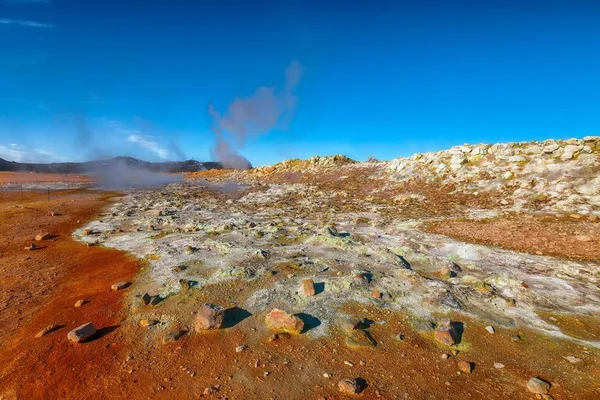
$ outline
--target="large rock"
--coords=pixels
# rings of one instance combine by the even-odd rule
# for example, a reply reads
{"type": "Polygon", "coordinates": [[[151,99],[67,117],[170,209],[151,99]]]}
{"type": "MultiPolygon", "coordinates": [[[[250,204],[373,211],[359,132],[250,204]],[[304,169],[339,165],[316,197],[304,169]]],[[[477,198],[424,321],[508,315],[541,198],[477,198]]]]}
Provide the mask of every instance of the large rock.
{"type": "Polygon", "coordinates": [[[96,334],[96,329],[92,323],[86,323],[74,329],[67,334],[67,338],[72,342],[77,343],[83,342],[91,337],[96,334]]]}
{"type": "Polygon", "coordinates": [[[360,385],[356,379],[345,379],[338,382],[338,388],[341,393],[348,394],[356,394],[360,393],[361,389],[360,385]]]}
{"type": "Polygon", "coordinates": [[[302,289],[304,294],[308,296],[314,296],[316,293],[315,284],[313,280],[314,279],[306,279],[302,281],[302,289]]]}
{"type": "Polygon", "coordinates": [[[538,394],[547,394],[551,386],[550,383],[540,378],[536,377],[532,377],[527,383],[527,388],[531,393],[538,394]]]}
{"type": "Polygon", "coordinates": [[[450,346],[456,344],[456,332],[453,325],[450,320],[441,320],[438,324],[436,329],[434,335],[435,340],[445,345],[450,346]]]}
{"type": "Polygon", "coordinates": [[[205,302],[200,308],[196,316],[195,327],[196,331],[219,329],[222,327],[224,321],[225,313],[225,309],[222,307],[211,303],[205,302]]]}
{"type": "Polygon", "coordinates": [[[304,322],[298,317],[294,315],[289,314],[281,309],[274,308],[267,314],[265,318],[265,322],[268,328],[272,330],[278,330],[292,333],[299,334],[303,331],[304,327],[304,322]]]}

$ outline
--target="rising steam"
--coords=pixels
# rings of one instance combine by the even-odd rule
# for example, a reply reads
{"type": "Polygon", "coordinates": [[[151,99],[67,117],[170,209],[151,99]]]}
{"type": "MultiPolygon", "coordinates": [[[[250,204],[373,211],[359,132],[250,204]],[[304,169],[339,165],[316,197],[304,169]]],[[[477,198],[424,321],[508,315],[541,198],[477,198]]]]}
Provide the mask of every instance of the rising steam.
{"type": "Polygon", "coordinates": [[[215,144],[211,151],[211,156],[222,163],[225,168],[246,169],[251,167],[250,162],[239,153],[239,149],[243,148],[250,137],[266,133],[275,128],[285,129],[291,120],[296,107],[297,99],[293,93],[302,76],[303,68],[298,62],[294,61],[285,69],[285,82],[283,88],[271,87],[259,87],[252,96],[245,98],[237,98],[229,104],[226,113],[220,114],[211,103],[208,110],[213,120],[212,129],[215,134],[215,144]],[[233,143],[225,137],[225,133],[233,139],[233,143]]]}

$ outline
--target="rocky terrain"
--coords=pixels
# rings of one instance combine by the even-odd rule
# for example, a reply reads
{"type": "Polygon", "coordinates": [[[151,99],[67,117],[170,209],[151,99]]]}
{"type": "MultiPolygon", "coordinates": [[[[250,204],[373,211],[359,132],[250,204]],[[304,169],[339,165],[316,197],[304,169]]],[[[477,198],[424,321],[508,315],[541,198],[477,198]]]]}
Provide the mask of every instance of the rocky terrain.
{"type": "MultiPolygon", "coordinates": [[[[72,239],[85,244],[80,250],[117,249],[140,259],[140,270],[131,280],[111,282],[106,291],[123,295],[122,316],[115,333],[102,333],[124,347],[111,370],[91,380],[88,390],[110,397],[329,399],[357,396],[364,398],[430,399],[455,395],[491,399],[591,399],[600,397],[600,263],[600,177],[600,137],[575,140],[464,146],[387,161],[356,162],[341,155],[289,161],[245,171],[214,170],[187,174],[185,180],[154,189],[130,190],[112,199],[99,216],[73,230],[72,239]]],[[[57,316],[36,329],[51,328],[35,340],[57,341],[67,354],[101,346],[93,339],[99,324],[93,320],[63,321],[57,316]]],[[[0,380],[7,393],[27,393],[27,385],[15,386],[0,380]]],[[[78,307],[94,309],[96,303],[82,296],[78,307]]]]}

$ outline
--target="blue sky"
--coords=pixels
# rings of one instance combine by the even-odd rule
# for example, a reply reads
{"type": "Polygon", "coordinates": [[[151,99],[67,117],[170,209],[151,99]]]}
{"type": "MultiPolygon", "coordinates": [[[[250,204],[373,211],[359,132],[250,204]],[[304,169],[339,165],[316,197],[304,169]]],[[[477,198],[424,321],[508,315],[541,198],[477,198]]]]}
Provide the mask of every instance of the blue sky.
{"type": "Polygon", "coordinates": [[[341,153],[360,160],[373,156],[383,159],[446,148],[455,144],[579,137],[600,133],[600,1],[507,0],[499,1],[276,0],[266,1],[0,0],[0,157],[23,161],[80,160],[126,154],[149,160],[189,158],[208,160],[216,140],[214,127],[221,129],[222,137],[257,166],[288,158],[341,153]],[[275,119],[262,125],[248,113],[262,88],[270,90],[267,100],[275,119]],[[257,127],[240,141],[237,133],[226,130],[241,118],[250,118],[240,125],[257,127]],[[289,88],[285,70],[297,65],[297,82],[289,88]],[[209,114],[210,104],[220,117],[209,114]]]}

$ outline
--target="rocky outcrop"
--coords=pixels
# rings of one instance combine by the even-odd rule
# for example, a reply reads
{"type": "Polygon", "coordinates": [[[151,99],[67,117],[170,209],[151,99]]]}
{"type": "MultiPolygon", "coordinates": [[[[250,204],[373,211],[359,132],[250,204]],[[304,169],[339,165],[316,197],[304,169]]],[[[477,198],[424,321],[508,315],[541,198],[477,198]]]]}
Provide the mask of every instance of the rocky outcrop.
{"type": "Polygon", "coordinates": [[[400,157],[388,163],[387,170],[392,178],[398,181],[421,180],[432,183],[455,185],[456,191],[476,193],[497,191],[504,195],[504,205],[522,208],[567,212],[589,213],[600,208],[600,137],[591,136],[581,139],[553,140],[485,145],[463,145],[436,152],[416,154],[410,157],[400,157]]]}

